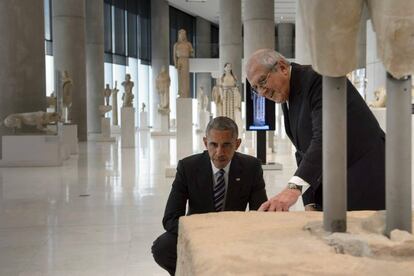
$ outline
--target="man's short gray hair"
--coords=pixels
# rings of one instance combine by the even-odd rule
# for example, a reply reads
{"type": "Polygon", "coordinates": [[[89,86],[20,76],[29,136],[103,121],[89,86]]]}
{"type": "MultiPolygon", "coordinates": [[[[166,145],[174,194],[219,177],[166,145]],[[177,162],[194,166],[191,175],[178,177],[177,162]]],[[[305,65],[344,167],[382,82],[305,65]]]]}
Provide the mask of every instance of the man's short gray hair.
{"type": "Polygon", "coordinates": [[[236,123],[231,119],[227,117],[221,116],[215,118],[209,122],[206,128],[206,137],[208,136],[209,132],[213,129],[223,131],[231,131],[232,135],[232,137],[237,139],[238,137],[238,127],[236,123]]]}
{"type": "Polygon", "coordinates": [[[272,70],[274,65],[281,60],[285,61],[287,64],[291,64],[290,63],[283,55],[276,51],[272,49],[260,49],[253,53],[249,58],[247,63],[246,64],[246,72],[249,77],[249,73],[252,68],[252,66],[251,66],[253,62],[257,63],[263,66],[269,70],[269,71],[272,70]]]}

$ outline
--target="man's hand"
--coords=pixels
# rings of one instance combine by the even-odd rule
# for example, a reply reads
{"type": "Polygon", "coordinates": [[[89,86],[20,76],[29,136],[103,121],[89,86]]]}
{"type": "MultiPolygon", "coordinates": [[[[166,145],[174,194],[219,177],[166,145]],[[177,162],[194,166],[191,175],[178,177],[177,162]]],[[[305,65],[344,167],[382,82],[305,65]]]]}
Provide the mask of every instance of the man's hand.
{"type": "Polygon", "coordinates": [[[289,211],[289,209],[298,199],[302,192],[296,189],[291,189],[285,188],[283,191],[278,194],[262,204],[258,210],[259,211],[289,211]]]}

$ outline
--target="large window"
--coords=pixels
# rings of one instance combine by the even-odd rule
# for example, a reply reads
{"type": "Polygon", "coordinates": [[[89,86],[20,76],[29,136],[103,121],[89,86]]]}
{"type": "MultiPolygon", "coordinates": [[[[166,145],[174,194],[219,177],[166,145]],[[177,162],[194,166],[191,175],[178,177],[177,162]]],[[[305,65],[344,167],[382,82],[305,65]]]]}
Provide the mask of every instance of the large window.
{"type": "Polygon", "coordinates": [[[150,64],[151,58],[151,38],[150,23],[151,17],[150,4],[150,0],[104,0],[105,4],[104,9],[105,53],[105,62],[128,66],[128,58],[139,58],[144,64],[150,64]]]}

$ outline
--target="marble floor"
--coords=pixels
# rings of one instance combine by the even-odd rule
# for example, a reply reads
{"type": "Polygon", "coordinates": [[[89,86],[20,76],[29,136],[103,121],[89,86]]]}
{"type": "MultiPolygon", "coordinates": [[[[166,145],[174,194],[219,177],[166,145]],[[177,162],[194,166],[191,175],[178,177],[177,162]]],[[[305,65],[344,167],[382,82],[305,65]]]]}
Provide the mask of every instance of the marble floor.
{"type": "MultiPolygon", "coordinates": [[[[79,154],[65,161],[63,167],[0,168],[0,276],[26,275],[168,275],[153,262],[150,248],[153,240],[163,232],[161,221],[165,205],[173,178],[165,178],[165,168],[175,164],[175,138],[166,136],[153,137],[147,132],[143,131],[136,134],[136,148],[122,149],[119,143],[108,143],[88,142],[79,144],[79,154]]],[[[268,195],[272,196],[283,188],[295,169],[294,157],[290,142],[284,138],[276,138],[276,153],[269,154],[268,159],[282,163],[284,167],[282,171],[265,171],[264,175],[267,186],[268,195]]],[[[197,135],[194,140],[194,152],[202,151],[201,136],[197,135]]],[[[248,139],[242,143],[241,151],[247,152],[252,140],[248,139]]],[[[304,208],[299,201],[294,207],[296,211],[304,208]]]]}

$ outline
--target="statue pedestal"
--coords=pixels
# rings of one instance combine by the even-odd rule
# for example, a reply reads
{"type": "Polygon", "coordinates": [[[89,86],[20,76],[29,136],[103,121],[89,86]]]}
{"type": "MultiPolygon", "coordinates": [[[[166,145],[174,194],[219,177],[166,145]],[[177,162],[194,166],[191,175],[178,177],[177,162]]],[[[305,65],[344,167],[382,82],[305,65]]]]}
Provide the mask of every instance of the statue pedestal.
{"type": "Polygon", "coordinates": [[[60,127],[61,129],[63,145],[69,149],[69,153],[72,154],[78,154],[79,150],[78,144],[77,129],[77,125],[75,124],[64,124],[60,127]]]}
{"type": "Polygon", "coordinates": [[[177,127],[176,131],[177,135],[177,160],[180,160],[188,156],[192,155],[193,151],[193,129],[192,120],[193,122],[192,113],[192,106],[193,106],[191,98],[177,98],[176,103],[177,123],[177,127]]]}
{"type": "Polygon", "coordinates": [[[145,131],[149,130],[148,119],[148,112],[146,111],[141,111],[140,114],[140,119],[139,130],[143,130],[145,131]]]}
{"type": "Polygon", "coordinates": [[[111,137],[111,131],[110,118],[101,117],[101,135],[99,135],[96,139],[97,142],[115,142],[116,140],[116,138],[115,137],[111,137]]]}
{"type": "Polygon", "coordinates": [[[135,146],[135,108],[131,107],[122,107],[121,110],[121,147],[124,148],[134,148],[135,146]]]}
{"type": "MultiPolygon", "coordinates": [[[[193,154],[193,136],[192,113],[192,98],[177,98],[176,102],[177,118],[176,136],[177,156],[176,160],[180,160],[184,158],[193,154]]],[[[176,170],[176,165],[166,168],[166,177],[174,177],[176,170]]]]}
{"type": "Polygon", "coordinates": [[[2,137],[2,149],[3,155],[0,161],[0,167],[14,167],[37,166],[61,166],[63,161],[62,152],[62,143],[60,137],[57,135],[11,135],[2,137]]]}
{"type": "Polygon", "coordinates": [[[176,132],[172,132],[168,129],[170,129],[169,124],[169,113],[165,114],[161,114],[163,113],[159,114],[160,118],[161,128],[161,130],[154,130],[151,132],[151,136],[174,136],[176,132]]]}

